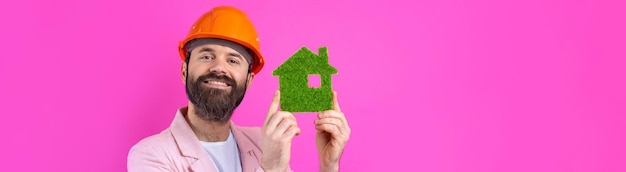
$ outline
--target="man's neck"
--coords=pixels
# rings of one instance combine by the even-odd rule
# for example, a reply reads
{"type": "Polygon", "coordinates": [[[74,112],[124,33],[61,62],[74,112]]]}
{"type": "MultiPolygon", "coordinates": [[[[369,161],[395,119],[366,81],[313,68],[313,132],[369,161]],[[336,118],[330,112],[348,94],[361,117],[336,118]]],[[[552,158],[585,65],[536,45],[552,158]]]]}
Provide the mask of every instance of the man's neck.
{"type": "Polygon", "coordinates": [[[196,113],[192,104],[190,103],[187,110],[187,114],[185,118],[188,123],[196,136],[200,141],[211,142],[222,142],[227,140],[229,136],[230,130],[230,121],[223,123],[206,121],[200,118],[196,113]]]}

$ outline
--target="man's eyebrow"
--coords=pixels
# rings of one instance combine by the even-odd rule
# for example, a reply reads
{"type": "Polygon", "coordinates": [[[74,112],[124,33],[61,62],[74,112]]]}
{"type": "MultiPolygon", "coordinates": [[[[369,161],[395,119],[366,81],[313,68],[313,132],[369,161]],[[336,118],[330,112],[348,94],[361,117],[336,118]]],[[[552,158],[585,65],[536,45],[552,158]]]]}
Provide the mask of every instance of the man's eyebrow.
{"type": "Polygon", "coordinates": [[[202,47],[198,53],[207,52],[214,52],[214,50],[212,48],[208,47],[203,47],[203,49],[202,47]]]}
{"type": "Polygon", "coordinates": [[[228,56],[235,57],[239,58],[239,60],[243,60],[243,57],[239,54],[230,52],[229,51],[228,56]]]}
{"type": "MultiPolygon", "coordinates": [[[[231,57],[235,57],[239,59],[240,60],[244,60],[243,56],[237,53],[232,52],[228,52],[227,55],[231,57]]],[[[199,51],[198,53],[207,52],[215,52],[215,50],[209,47],[202,47],[199,51]]]]}

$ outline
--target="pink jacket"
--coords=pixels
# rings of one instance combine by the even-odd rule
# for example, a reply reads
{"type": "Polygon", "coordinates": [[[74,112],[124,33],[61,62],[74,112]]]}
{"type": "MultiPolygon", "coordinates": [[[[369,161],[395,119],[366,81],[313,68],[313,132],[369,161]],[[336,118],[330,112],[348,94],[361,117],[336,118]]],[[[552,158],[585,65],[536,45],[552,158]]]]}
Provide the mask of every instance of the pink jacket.
{"type": "MultiPolygon", "coordinates": [[[[132,147],[129,153],[127,161],[127,167],[129,172],[140,171],[165,171],[169,172],[172,171],[189,172],[194,171],[211,172],[215,172],[215,168],[210,158],[201,145],[199,141],[186,121],[181,111],[187,108],[181,108],[178,111],[170,127],[158,134],[145,138],[132,147]]],[[[240,127],[231,123],[231,129],[239,149],[243,172],[263,171],[260,166],[262,156],[261,147],[261,129],[257,127],[240,127]]]]}

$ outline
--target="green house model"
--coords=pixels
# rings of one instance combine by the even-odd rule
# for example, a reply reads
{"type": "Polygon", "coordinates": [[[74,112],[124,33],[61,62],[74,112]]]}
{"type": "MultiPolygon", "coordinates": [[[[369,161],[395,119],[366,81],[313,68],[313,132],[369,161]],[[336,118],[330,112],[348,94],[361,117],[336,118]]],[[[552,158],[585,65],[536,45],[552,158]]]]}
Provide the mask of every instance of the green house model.
{"type": "Polygon", "coordinates": [[[279,89],[281,93],[280,102],[281,110],[292,112],[316,112],[333,109],[331,74],[337,74],[337,69],[330,65],[328,61],[328,55],[326,46],[319,48],[318,56],[304,46],[282,64],[274,70],[272,74],[279,77],[279,89]]]}

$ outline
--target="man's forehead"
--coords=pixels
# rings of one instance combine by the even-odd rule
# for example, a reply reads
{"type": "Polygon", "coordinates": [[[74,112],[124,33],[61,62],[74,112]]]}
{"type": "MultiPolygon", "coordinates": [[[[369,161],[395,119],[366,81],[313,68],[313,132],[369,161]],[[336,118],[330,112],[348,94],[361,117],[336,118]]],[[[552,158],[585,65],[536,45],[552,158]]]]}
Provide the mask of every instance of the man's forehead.
{"type": "Polygon", "coordinates": [[[238,44],[227,40],[210,38],[205,38],[207,39],[196,39],[190,42],[187,46],[188,50],[190,53],[201,49],[207,47],[223,46],[234,50],[243,56],[250,63],[252,59],[250,54],[245,47],[242,46],[238,44]]]}

